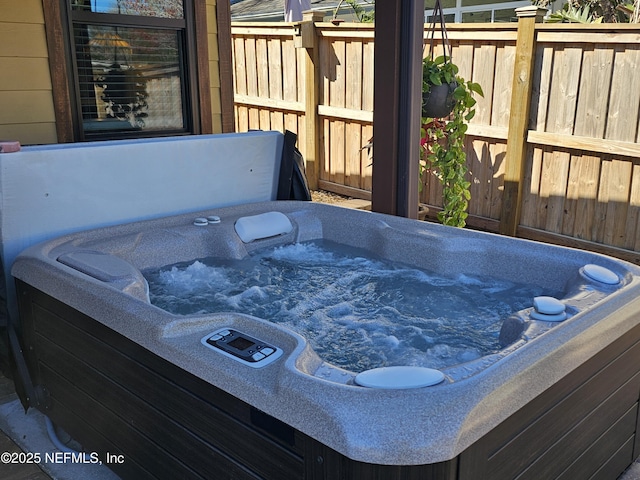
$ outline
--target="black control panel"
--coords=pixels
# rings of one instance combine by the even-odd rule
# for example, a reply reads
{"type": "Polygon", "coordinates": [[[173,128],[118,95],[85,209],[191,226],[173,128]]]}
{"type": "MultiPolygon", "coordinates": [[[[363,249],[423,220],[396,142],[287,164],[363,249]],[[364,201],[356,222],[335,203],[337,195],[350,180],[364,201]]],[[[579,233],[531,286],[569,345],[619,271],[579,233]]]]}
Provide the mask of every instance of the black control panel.
{"type": "Polygon", "coordinates": [[[206,346],[216,350],[223,354],[252,367],[257,368],[265,366],[280,357],[283,353],[281,349],[246,334],[230,328],[222,328],[205,336],[201,341],[206,346]]]}

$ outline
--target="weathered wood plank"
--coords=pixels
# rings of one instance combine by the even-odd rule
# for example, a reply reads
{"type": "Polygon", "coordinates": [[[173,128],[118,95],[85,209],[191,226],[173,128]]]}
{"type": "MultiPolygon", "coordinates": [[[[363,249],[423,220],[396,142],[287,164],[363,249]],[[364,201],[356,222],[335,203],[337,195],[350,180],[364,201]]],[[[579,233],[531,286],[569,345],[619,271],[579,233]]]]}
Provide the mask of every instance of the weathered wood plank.
{"type": "Polygon", "coordinates": [[[282,98],[286,101],[296,102],[300,101],[298,93],[305,90],[299,90],[298,81],[298,76],[303,76],[304,69],[299,66],[297,59],[297,51],[294,46],[293,40],[289,39],[283,39],[281,43],[282,47],[282,98]]]}
{"type": "Polygon", "coordinates": [[[631,79],[637,78],[640,61],[640,48],[636,44],[626,46],[617,46],[615,52],[613,72],[609,94],[609,108],[605,138],[615,140],[629,141],[633,142],[637,139],[638,114],[640,103],[640,88],[634,87],[631,79]]]}
{"type": "Polygon", "coordinates": [[[334,58],[330,43],[325,39],[319,39],[318,45],[319,55],[319,65],[320,71],[319,76],[322,80],[319,85],[319,105],[330,105],[329,101],[330,83],[335,79],[335,73],[332,69],[333,58],[334,58]]]}
{"type": "Polygon", "coordinates": [[[491,187],[490,170],[487,164],[491,162],[489,155],[489,147],[488,142],[482,139],[469,139],[465,143],[465,148],[467,156],[467,167],[469,171],[469,180],[471,184],[470,189],[471,199],[469,203],[468,213],[480,216],[484,216],[484,207],[488,202],[491,187]]]}
{"type": "Polygon", "coordinates": [[[240,94],[247,94],[247,78],[246,55],[244,45],[245,41],[241,38],[235,38],[233,42],[233,47],[234,77],[234,92],[240,94]]]}
{"type": "Polygon", "coordinates": [[[625,233],[629,203],[629,197],[631,185],[632,163],[628,161],[623,161],[616,159],[612,159],[609,172],[608,194],[608,198],[603,242],[610,245],[619,247],[625,245],[625,233]]]}
{"type": "MultiPolygon", "coordinates": [[[[491,124],[492,108],[494,92],[494,83],[496,64],[497,49],[495,44],[482,44],[475,48],[473,59],[473,77],[462,77],[466,79],[471,79],[483,87],[484,97],[477,95],[475,97],[477,102],[476,107],[476,114],[474,118],[476,123],[485,124],[491,124]]],[[[495,95],[499,95],[498,90],[495,95]]]]}
{"type": "Polygon", "coordinates": [[[255,39],[247,39],[244,44],[246,76],[247,87],[246,92],[248,96],[258,96],[258,77],[257,70],[256,47],[255,39]]]}
{"type": "Polygon", "coordinates": [[[601,164],[597,200],[592,227],[591,239],[596,242],[600,243],[604,243],[605,231],[604,227],[606,220],[607,204],[609,200],[609,181],[611,166],[610,160],[603,160],[601,164]]]}
{"type": "Polygon", "coordinates": [[[577,202],[580,197],[579,182],[580,184],[579,172],[579,168],[581,161],[581,157],[577,155],[570,155],[567,185],[564,204],[564,214],[562,224],[561,233],[567,235],[572,235],[574,231],[577,205],[577,202]]]}
{"type": "Polygon", "coordinates": [[[373,68],[374,62],[374,45],[372,41],[364,43],[362,51],[363,52],[362,69],[362,111],[373,111],[373,84],[374,72],[373,68]]]}
{"type": "MultiPolygon", "coordinates": [[[[494,88],[494,92],[492,102],[491,125],[502,127],[508,127],[511,98],[511,87],[510,82],[513,77],[513,71],[515,59],[515,45],[501,43],[498,47],[496,54],[494,88]]],[[[485,98],[489,97],[485,91],[485,98]]],[[[484,85],[481,85],[484,90],[484,85]]]]}
{"type": "Polygon", "coordinates": [[[361,186],[361,158],[360,154],[361,136],[361,125],[357,123],[347,122],[345,126],[345,184],[349,186],[360,188],[361,186]]]}
{"type": "Polygon", "coordinates": [[[362,94],[363,72],[363,52],[361,43],[351,42],[347,42],[345,52],[345,107],[357,110],[362,110],[362,94]]]}
{"type": "MultiPolygon", "coordinates": [[[[358,111],[362,111],[363,50],[361,42],[348,41],[345,47],[345,108],[352,109],[358,111]]],[[[361,137],[361,126],[359,123],[347,122],[345,126],[345,177],[347,186],[361,187],[361,159],[360,155],[361,137]]]]}
{"type": "Polygon", "coordinates": [[[249,129],[258,129],[259,127],[259,109],[255,108],[249,108],[248,111],[249,125],[249,129]]]}
{"type": "Polygon", "coordinates": [[[599,184],[601,160],[597,157],[584,155],[580,159],[576,174],[578,181],[575,191],[576,198],[575,203],[575,220],[572,235],[579,239],[592,240],[594,219],[597,203],[597,199],[599,184]]]}
{"type": "MultiPolygon", "coordinates": [[[[581,150],[596,153],[608,154],[621,156],[636,157],[640,157],[640,144],[633,142],[629,142],[610,140],[604,141],[601,139],[571,135],[542,132],[530,130],[527,135],[527,140],[529,143],[554,147],[581,150]]],[[[469,127],[469,133],[473,129],[469,127]]]]}
{"type": "Polygon", "coordinates": [[[549,97],[549,102],[554,108],[548,108],[545,131],[549,132],[571,134],[574,127],[578,88],[582,57],[582,49],[572,46],[568,46],[561,49],[557,49],[554,54],[553,67],[549,97]]]}
{"type": "Polygon", "coordinates": [[[546,218],[543,226],[545,230],[557,233],[562,232],[562,227],[564,208],[564,203],[566,194],[570,157],[569,152],[557,151],[553,151],[545,156],[543,163],[540,191],[540,196],[546,204],[546,218]]]}
{"type": "Polygon", "coordinates": [[[364,146],[373,141],[373,124],[365,124],[362,129],[362,133],[361,142],[362,142],[360,154],[361,162],[361,171],[364,178],[360,187],[371,192],[372,184],[372,151],[373,147],[368,148],[364,148],[364,146]]]}
{"type": "Polygon", "coordinates": [[[625,241],[623,247],[632,250],[640,250],[640,238],[638,235],[638,229],[640,225],[640,165],[634,163],[632,166],[631,181],[631,186],[628,205],[628,211],[627,220],[625,223],[625,230],[624,237],[625,241]]]}
{"type": "Polygon", "coordinates": [[[502,193],[504,188],[504,184],[506,149],[506,143],[501,142],[491,143],[489,154],[491,162],[491,193],[489,201],[489,209],[486,211],[489,218],[499,220],[502,207],[502,193]]]}
{"type": "Polygon", "coordinates": [[[257,38],[255,47],[256,61],[256,68],[258,92],[258,96],[266,98],[270,98],[269,83],[269,68],[268,49],[267,38],[257,38]]]}
{"type": "Polygon", "coordinates": [[[233,99],[237,104],[250,106],[254,106],[261,109],[270,109],[304,113],[304,105],[299,102],[290,102],[290,101],[252,96],[236,94],[233,99]]]}
{"type": "MultiPolygon", "coordinates": [[[[582,43],[589,44],[593,43],[622,44],[635,44],[640,43],[640,34],[636,33],[609,33],[592,31],[592,33],[571,32],[570,34],[572,43],[582,43]]],[[[541,42],[558,43],[566,43],[568,38],[569,33],[560,31],[558,32],[551,32],[539,31],[539,39],[541,42]]]]}
{"type": "Polygon", "coordinates": [[[268,60],[268,72],[269,94],[269,98],[274,98],[279,100],[283,99],[283,74],[282,51],[282,44],[280,38],[272,38],[267,40],[268,60]]]}
{"type": "Polygon", "coordinates": [[[604,137],[608,99],[603,93],[609,91],[613,59],[613,49],[609,48],[604,44],[596,44],[593,49],[584,51],[575,124],[574,134],[599,139],[604,137]]]}
{"type": "Polygon", "coordinates": [[[352,120],[360,122],[372,123],[373,119],[373,112],[332,106],[320,105],[318,108],[318,114],[322,116],[333,117],[337,119],[352,120]]]}
{"type": "Polygon", "coordinates": [[[547,112],[549,101],[549,95],[554,51],[552,46],[548,44],[544,45],[538,44],[535,61],[539,67],[535,69],[532,93],[531,118],[532,129],[537,132],[545,130],[547,112]]]}
{"type": "Polygon", "coordinates": [[[541,216],[545,212],[544,205],[541,206],[540,197],[539,195],[542,169],[542,162],[544,151],[542,148],[533,148],[527,163],[527,167],[525,170],[524,191],[522,209],[522,214],[520,224],[530,227],[536,228],[540,228],[541,216]]]}

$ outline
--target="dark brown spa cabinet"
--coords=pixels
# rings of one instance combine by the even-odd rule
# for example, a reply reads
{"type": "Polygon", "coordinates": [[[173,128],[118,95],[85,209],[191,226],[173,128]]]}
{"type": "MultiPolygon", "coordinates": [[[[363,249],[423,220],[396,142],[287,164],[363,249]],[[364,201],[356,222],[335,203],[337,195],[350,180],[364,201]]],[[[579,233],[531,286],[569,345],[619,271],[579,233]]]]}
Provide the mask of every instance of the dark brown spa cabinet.
{"type": "Polygon", "coordinates": [[[616,479],[640,453],[637,433],[640,390],[640,324],[620,337],[506,419],[456,457],[438,464],[398,466],[368,464],[353,460],[196,377],[69,306],[18,280],[17,284],[24,354],[37,395],[37,407],[91,452],[98,452],[103,462],[107,454],[123,456],[124,463],[112,463],[108,466],[124,479],[264,479],[463,480],[537,479],[616,479]]]}

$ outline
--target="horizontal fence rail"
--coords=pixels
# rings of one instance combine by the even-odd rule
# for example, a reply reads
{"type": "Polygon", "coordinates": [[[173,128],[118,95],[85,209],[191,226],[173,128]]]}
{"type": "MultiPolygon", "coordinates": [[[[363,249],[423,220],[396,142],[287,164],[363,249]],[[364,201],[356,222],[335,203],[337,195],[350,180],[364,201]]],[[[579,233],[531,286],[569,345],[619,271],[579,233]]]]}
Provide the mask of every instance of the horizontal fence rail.
{"type": "MultiPolygon", "coordinates": [[[[534,36],[530,107],[524,120],[526,126],[524,155],[518,160],[507,154],[509,135],[520,109],[513,109],[511,94],[517,59],[526,53],[518,43],[519,24],[448,24],[448,37],[453,49],[453,59],[465,79],[480,83],[486,95],[478,98],[477,110],[465,138],[471,195],[468,225],[492,231],[504,231],[511,221],[518,236],[599,251],[640,263],[640,77],[636,74],[640,65],[640,26],[612,25],[535,24],[534,36]],[[518,185],[517,210],[504,200],[512,185],[504,179],[513,162],[521,162],[522,180],[518,185]]],[[[374,31],[372,25],[325,23],[306,21],[299,23],[232,24],[236,130],[243,131],[254,129],[290,130],[298,134],[298,144],[307,162],[307,174],[312,186],[369,200],[371,189],[373,133],[373,91],[374,31]]],[[[425,176],[419,197],[433,215],[442,207],[441,188],[433,173],[425,176]]]]}

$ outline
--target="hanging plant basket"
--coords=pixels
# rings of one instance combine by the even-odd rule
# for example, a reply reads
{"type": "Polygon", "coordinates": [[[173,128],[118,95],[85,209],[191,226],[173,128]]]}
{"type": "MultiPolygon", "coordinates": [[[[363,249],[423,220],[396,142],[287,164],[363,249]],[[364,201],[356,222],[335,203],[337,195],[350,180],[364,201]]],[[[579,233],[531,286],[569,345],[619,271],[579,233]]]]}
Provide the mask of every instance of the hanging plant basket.
{"type": "Polygon", "coordinates": [[[432,21],[427,38],[429,42],[429,54],[423,59],[423,75],[422,116],[430,118],[440,118],[448,116],[452,111],[456,103],[454,92],[458,86],[456,79],[457,67],[452,64],[452,48],[449,42],[440,0],[436,0],[432,16],[432,21]],[[434,59],[435,43],[436,32],[439,32],[443,45],[443,56],[434,59]]]}
{"type": "Polygon", "coordinates": [[[448,116],[452,111],[455,105],[454,92],[458,86],[458,82],[454,80],[449,83],[438,85],[431,85],[429,91],[423,92],[422,97],[422,116],[429,118],[440,118],[448,116]]]}
{"type": "Polygon", "coordinates": [[[467,124],[474,116],[476,100],[472,97],[474,93],[483,95],[480,85],[466,80],[458,75],[459,69],[452,61],[452,49],[447,36],[440,0],[436,0],[427,44],[431,49],[423,58],[423,95],[421,137],[421,179],[424,174],[435,175],[442,186],[442,210],[437,215],[439,220],[446,225],[461,227],[465,225],[468,203],[471,196],[466,159],[465,136],[467,124]],[[443,55],[436,56],[433,50],[437,35],[437,41],[442,40],[443,55]]]}

